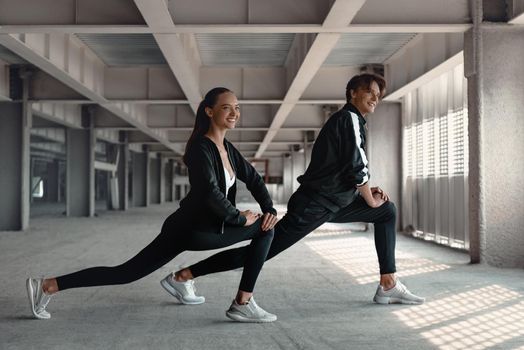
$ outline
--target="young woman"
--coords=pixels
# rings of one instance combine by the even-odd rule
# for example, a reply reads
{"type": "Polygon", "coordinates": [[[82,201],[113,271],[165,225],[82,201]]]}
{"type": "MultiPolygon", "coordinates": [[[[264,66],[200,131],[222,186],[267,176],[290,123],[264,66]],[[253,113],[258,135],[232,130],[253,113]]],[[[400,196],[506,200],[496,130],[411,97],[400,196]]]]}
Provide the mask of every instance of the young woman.
{"type": "MultiPolygon", "coordinates": [[[[67,289],[83,287],[123,284],[135,281],[153,272],[186,250],[209,250],[225,247],[244,240],[252,240],[248,246],[249,256],[245,262],[238,292],[226,314],[231,319],[242,322],[271,322],[277,320],[276,316],[265,311],[257,305],[252,295],[256,280],[263,265],[274,235],[273,228],[277,220],[271,199],[261,177],[225,137],[227,130],[233,129],[240,116],[238,102],[233,92],[225,88],[214,88],[208,92],[198,108],[194,130],[186,146],[184,161],[187,165],[191,190],[180,203],[180,208],[166,219],[159,235],[147,246],[134,257],[120,265],[112,267],[94,267],[58,277],[42,279],[28,278],[27,290],[33,315],[39,319],[48,319],[52,316],[45,310],[52,295],[67,289]],[[254,213],[248,210],[241,212],[235,208],[236,178],[246,183],[247,187],[260,205],[263,215],[254,213]]],[[[170,274],[160,284],[183,304],[202,304],[206,299],[195,295],[192,280],[170,274]]]]}

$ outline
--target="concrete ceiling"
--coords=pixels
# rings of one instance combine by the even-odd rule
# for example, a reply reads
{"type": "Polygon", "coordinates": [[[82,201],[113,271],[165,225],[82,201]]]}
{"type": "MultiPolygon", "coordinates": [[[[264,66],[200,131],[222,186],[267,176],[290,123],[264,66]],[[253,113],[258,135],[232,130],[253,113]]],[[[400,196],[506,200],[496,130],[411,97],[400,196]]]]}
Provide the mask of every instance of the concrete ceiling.
{"type": "MultiPolygon", "coordinates": [[[[392,103],[401,93],[417,87],[427,75],[460,60],[463,47],[463,33],[472,27],[469,0],[331,0],[265,0],[134,0],[0,0],[0,65],[5,66],[0,77],[0,100],[11,100],[7,68],[16,64],[29,64],[36,68],[29,97],[37,115],[69,127],[81,127],[82,106],[95,105],[90,111],[94,114],[96,127],[103,131],[106,140],[118,141],[118,131],[127,131],[132,144],[147,143],[152,150],[179,157],[193,124],[195,110],[202,96],[212,87],[225,86],[235,91],[242,105],[242,117],[237,130],[230,133],[229,138],[237,143],[245,156],[261,158],[279,157],[294,145],[303,144],[306,132],[317,132],[325,121],[326,112],[344,103],[345,84],[352,75],[364,69],[375,69],[385,74],[392,103]]],[[[513,22],[520,25],[522,13],[514,13],[513,22]]]]}

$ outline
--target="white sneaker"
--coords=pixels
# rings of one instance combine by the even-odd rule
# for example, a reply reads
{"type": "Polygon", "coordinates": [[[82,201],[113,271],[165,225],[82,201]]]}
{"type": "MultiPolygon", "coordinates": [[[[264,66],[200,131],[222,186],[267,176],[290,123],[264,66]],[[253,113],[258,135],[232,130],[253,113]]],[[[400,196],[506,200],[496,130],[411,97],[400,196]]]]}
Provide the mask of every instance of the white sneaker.
{"type": "Polygon", "coordinates": [[[385,291],[381,285],[378,286],[373,301],[379,304],[412,304],[410,305],[424,304],[425,298],[417,296],[410,292],[404,284],[403,284],[397,279],[394,287],[386,291],[385,291]]]}
{"type": "Polygon", "coordinates": [[[253,322],[257,323],[268,322],[272,322],[277,320],[277,316],[266,311],[257,305],[253,297],[251,297],[249,301],[245,304],[238,304],[234,299],[230,307],[226,312],[226,316],[231,319],[235,321],[242,322],[253,322]]]}
{"type": "Polygon", "coordinates": [[[26,286],[31,308],[32,313],[35,318],[40,319],[50,319],[52,315],[45,310],[52,296],[45,293],[42,288],[43,279],[38,279],[28,278],[26,282],[26,286]]]}
{"type": "Polygon", "coordinates": [[[201,304],[205,302],[205,297],[201,296],[196,296],[196,291],[193,280],[188,280],[184,282],[176,282],[174,272],[162,279],[160,283],[163,288],[169,293],[176,298],[182,303],[188,305],[194,305],[201,304]]]}

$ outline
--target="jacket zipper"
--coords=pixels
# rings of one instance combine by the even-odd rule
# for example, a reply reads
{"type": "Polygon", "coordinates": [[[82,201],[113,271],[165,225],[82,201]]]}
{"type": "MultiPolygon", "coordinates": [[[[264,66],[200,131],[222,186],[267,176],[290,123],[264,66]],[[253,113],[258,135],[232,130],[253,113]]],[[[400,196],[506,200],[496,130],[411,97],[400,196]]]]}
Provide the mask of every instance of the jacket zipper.
{"type": "MultiPolygon", "coordinates": [[[[233,163],[230,157],[230,153],[227,144],[224,144],[227,154],[227,156],[233,171],[235,175],[235,180],[236,178],[236,173],[234,167],[233,168],[233,163]]],[[[223,221],[222,224],[221,230],[221,234],[224,234],[225,221],[223,221]]],[[[227,197],[227,190],[226,192],[226,199],[227,197]]]]}

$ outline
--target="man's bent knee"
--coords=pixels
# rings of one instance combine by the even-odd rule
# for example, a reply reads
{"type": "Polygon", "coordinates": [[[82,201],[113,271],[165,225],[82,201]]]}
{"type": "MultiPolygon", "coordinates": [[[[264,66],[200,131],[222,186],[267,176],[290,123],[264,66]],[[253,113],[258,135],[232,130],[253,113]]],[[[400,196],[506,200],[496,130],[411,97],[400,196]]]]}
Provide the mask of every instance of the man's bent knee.
{"type": "Polygon", "coordinates": [[[397,210],[395,204],[391,201],[386,201],[380,208],[383,210],[384,220],[390,220],[394,218],[396,218],[397,210]]]}

